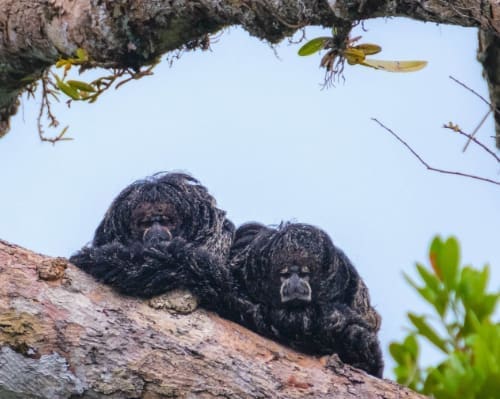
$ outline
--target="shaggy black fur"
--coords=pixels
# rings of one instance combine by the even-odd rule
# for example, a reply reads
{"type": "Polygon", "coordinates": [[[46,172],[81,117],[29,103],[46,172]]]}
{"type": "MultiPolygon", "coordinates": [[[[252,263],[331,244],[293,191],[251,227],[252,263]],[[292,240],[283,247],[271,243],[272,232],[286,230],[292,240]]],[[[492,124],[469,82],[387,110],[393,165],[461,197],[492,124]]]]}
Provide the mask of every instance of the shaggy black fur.
{"type": "Polygon", "coordinates": [[[114,287],[124,294],[142,297],[149,297],[163,293],[175,288],[187,288],[199,297],[200,302],[210,309],[220,303],[220,294],[228,295],[230,291],[227,259],[234,232],[234,225],[225,218],[225,212],[217,208],[214,199],[196,179],[181,173],[160,173],[134,183],[124,189],[114,200],[97,229],[92,243],[83,248],[71,257],[70,261],[99,280],[114,287]]]}
{"type": "Polygon", "coordinates": [[[236,233],[230,256],[230,264],[238,289],[241,309],[232,319],[259,333],[273,338],[305,352],[322,355],[337,353],[342,361],[380,377],[383,371],[383,362],[377,335],[380,325],[380,317],[370,304],[367,288],[350,261],[340,249],[336,248],[327,234],[316,227],[304,224],[285,224],[276,229],[253,223],[240,226],[236,233]]]}

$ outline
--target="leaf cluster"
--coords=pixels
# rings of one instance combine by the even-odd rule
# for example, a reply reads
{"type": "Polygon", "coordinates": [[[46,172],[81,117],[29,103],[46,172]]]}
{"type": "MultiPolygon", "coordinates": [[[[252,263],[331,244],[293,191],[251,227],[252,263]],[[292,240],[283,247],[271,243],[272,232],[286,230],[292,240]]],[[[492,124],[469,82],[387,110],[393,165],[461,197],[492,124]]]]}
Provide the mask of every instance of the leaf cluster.
{"type": "Polygon", "coordinates": [[[80,72],[87,68],[93,67],[92,63],[89,59],[87,52],[80,47],[76,52],[76,57],[67,59],[61,59],[55,64],[56,68],[63,68],[63,75],[59,76],[54,73],[52,75],[55,80],[55,87],[61,92],[70,98],[70,101],[86,101],[90,103],[95,102],[102,93],[112,87],[116,81],[116,89],[129,81],[139,79],[145,76],[152,75],[152,70],[160,60],[156,60],[154,63],[143,70],[135,70],[128,68],[112,68],[112,72],[110,75],[102,76],[90,82],[78,80],[67,80],[67,74],[73,66],[80,66],[80,72]],[[121,81],[117,80],[125,76],[121,81]]]}
{"type": "Polygon", "coordinates": [[[382,49],[380,45],[369,43],[355,44],[361,37],[361,36],[350,39],[347,36],[345,41],[338,39],[337,31],[334,27],[332,30],[332,36],[324,36],[315,38],[305,43],[298,51],[298,56],[308,56],[324,50],[328,50],[321,60],[320,67],[326,68],[325,86],[332,84],[336,76],[342,75],[345,61],[350,65],[359,65],[389,72],[412,72],[420,70],[426,66],[428,62],[415,60],[407,61],[391,61],[366,58],[367,56],[379,53],[382,49]]]}
{"type": "Polygon", "coordinates": [[[420,264],[416,265],[419,283],[405,274],[405,279],[432,308],[433,315],[420,315],[409,312],[408,317],[412,326],[408,335],[400,342],[390,343],[390,352],[396,363],[394,371],[398,382],[426,395],[431,395],[437,399],[491,399],[498,398],[500,393],[500,322],[494,322],[495,309],[500,297],[500,290],[488,292],[489,269],[487,265],[480,270],[470,266],[459,266],[460,254],[458,241],[452,237],[445,241],[437,236],[432,242],[429,252],[430,268],[420,264]],[[424,369],[419,365],[420,346],[418,337],[429,343],[444,354],[444,360],[438,364],[424,369]]]}
{"type": "MultiPolygon", "coordinates": [[[[72,68],[78,66],[80,74],[88,69],[104,66],[91,60],[86,50],[80,47],[75,53],[74,57],[58,60],[54,66],[58,69],[62,69],[62,74],[58,74],[50,70],[45,71],[40,79],[42,88],[42,100],[37,120],[39,136],[42,141],[50,142],[54,144],[59,141],[72,139],[65,136],[68,129],[68,125],[57,135],[53,137],[46,137],[43,127],[42,118],[44,115],[48,121],[49,128],[58,128],[59,122],[51,108],[52,101],[58,101],[61,94],[69,98],[66,103],[69,107],[73,101],[85,101],[89,103],[94,103],[102,93],[114,86],[116,90],[122,85],[132,80],[136,80],[149,75],[153,74],[152,70],[158,64],[159,59],[154,60],[151,64],[142,69],[135,69],[126,67],[106,66],[107,69],[111,71],[109,75],[101,76],[94,80],[89,82],[73,79],[68,79],[68,75],[72,68]]],[[[38,83],[34,82],[29,85],[28,95],[34,96],[35,91],[38,83]]]]}

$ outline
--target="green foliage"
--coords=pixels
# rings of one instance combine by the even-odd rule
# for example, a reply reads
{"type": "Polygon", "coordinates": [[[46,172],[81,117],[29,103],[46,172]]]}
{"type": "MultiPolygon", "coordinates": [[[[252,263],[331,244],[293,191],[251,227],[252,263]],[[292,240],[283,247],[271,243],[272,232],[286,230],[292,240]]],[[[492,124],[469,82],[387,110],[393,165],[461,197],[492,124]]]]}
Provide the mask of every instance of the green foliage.
{"type": "Polygon", "coordinates": [[[389,61],[383,60],[367,59],[366,56],[379,53],[382,49],[378,44],[365,43],[354,45],[361,37],[347,40],[342,48],[338,47],[335,43],[334,37],[317,37],[305,43],[298,51],[298,55],[303,56],[308,56],[316,53],[324,49],[328,50],[327,54],[323,57],[320,65],[329,71],[335,73],[336,63],[336,58],[338,57],[337,62],[342,63],[346,60],[349,65],[360,65],[389,72],[412,72],[417,71],[423,68],[427,65],[427,61],[389,61]]]}
{"type": "Polygon", "coordinates": [[[76,50],[76,54],[74,58],[62,59],[58,60],[55,66],[63,69],[63,75],[59,76],[54,73],[52,75],[56,82],[51,84],[59,91],[63,93],[72,100],[79,101],[85,101],[92,103],[96,101],[102,93],[111,88],[115,82],[118,89],[121,85],[134,79],[138,79],[152,74],[152,70],[160,60],[155,60],[151,65],[142,70],[135,70],[128,68],[111,68],[111,74],[100,77],[90,82],[78,80],[66,80],[68,73],[73,66],[80,66],[80,74],[87,68],[91,68],[94,66],[87,53],[84,49],[80,48],[76,50]],[[120,81],[118,80],[123,77],[126,77],[120,81]]]}
{"type": "Polygon", "coordinates": [[[394,370],[398,382],[426,395],[431,395],[437,399],[492,399],[500,397],[500,322],[493,320],[496,305],[500,297],[500,291],[488,292],[489,267],[485,266],[480,270],[467,266],[461,267],[459,263],[460,255],[459,243],[452,237],[444,241],[439,237],[435,237],[431,244],[429,254],[430,268],[417,263],[416,268],[421,281],[417,282],[405,275],[406,280],[432,308],[434,315],[418,315],[408,312],[408,317],[412,326],[408,335],[400,342],[391,342],[389,350],[396,363],[394,370]],[[425,340],[445,354],[444,360],[437,365],[423,369],[419,364],[420,347],[417,338],[425,340]]]}
{"type": "Polygon", "coordinates": [[[318,37],[311,40],[306,43],[299,49],[298,54],[298,55],[302,56],[306,56],[311,55],[325,48],[332,39],[331,37],[318,37]]]}
{"type": "MultiPolygon", "coordinates": [[[[153,68],[159,63],[159,58],[155,59],[149,64],[143,68],[133,68],[114,65],[103,65],[92,60],[85,49],[79,47],[76,51],[74,56],[66,59],[60,59],[55,63],[55,68],[63,71],[61,73],[50,70],[45,71],[40,80],[42,88],[42,99],[39,114],[37,119],[39,136],[41,140],[53,143],[72,139],[65,136],[68,126],[62,129],[60,133],[53,137],[46,137],[44,130],[44,124],[41,118],[45,116],[48,121],[48,127],[56,129],[60,123],[51,109],[52,101],[59,101],[60,96],[68,97],[66,103],[69,107],[73,101],[83,101],[89,103],[95,103],[101,95],[112,87],[118,88],[124,84],[133,80],[137,80],[153,74],[153,68]],[[104,66],[110,72],[90,82],[73,79],[68,79],[68,75],[74,71],[73,67],[78,67],[78,73],[81,74],[89,69],[104,66]]],[[[26,90],[30,96],[34,97],[38,82],[32,82],[26,90]]]]}

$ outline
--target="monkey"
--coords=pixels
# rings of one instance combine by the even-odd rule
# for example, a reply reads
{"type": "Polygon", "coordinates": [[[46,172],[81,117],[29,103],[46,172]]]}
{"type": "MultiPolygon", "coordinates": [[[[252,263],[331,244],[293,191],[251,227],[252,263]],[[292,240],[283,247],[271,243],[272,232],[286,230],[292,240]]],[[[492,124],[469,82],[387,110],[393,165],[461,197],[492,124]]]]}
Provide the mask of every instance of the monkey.
{"type": "Polygon", "coordinates": [[[338,355],[343,362],[366,371],[374,376],[381,377],[383,372],[383,361],[377,334],[380,327],[380,316],[370,304],[368,290],[352,263],[342,251],[335,246],[327,233],[314,226],[297,223],[284,223],[275,229],[256,223],[247,223],[237,229],[230,254],[229,265],[236,287],[235,292],[238,297],[240,307],[228,317],[252,330],[304,352],[316,355],[338,355]]]}
{"type": "Polygon", "coordinates": [[[222,295],[228,295],[230,280],[227,259],[235,228],[222,209],[217,208],[215,200],[198,180],[184,173],[162,172],[135,182],[123,189],[113,201],[96,230],[93,241],[71,256],[70,261],[103,283],[110,285],[122,294],[148,298],[179,288],[188,289],[196,295],[203,306],[216,307],[222,295]]]}

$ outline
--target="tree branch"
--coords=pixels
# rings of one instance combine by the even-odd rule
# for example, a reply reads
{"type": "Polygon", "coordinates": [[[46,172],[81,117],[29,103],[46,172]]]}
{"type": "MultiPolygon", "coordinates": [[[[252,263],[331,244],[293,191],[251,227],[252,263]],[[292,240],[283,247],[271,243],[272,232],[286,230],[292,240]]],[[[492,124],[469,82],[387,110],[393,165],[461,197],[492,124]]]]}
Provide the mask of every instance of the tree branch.
{"type": "MultiPolygon", "coordinates": [[[[475,128],[471,134],[464,132],[459,126],[454,124],[450,122],[450,123],[443,125],[443,128],[449,129],[455,132],[468,138],[467,143],[463,150],[465,152],[467,145],[471,142],[473,142],[480,147],[497,161],[497,163],[500,163],[500,157],[495,154],[494,152],[481,142],[474,137],[475,134],[479,128],[475,128]]],[[[491,111],[489,111],[482,120],[479,126],[481,126],[486,117],[490,114],[491,111]]]]}
{"type": "Polygon", "coordinates": [[[9,129],[9,117],[16,112],[19,95],[28,84],[39,79],[44,71],[59,59],[71,57],[78,48],[84,48],[95,66],[126,68],[136,68],[153,63],[157,57],[169,51],[186,48],[190,49],[203,48],[206,44],[203,38],[226,27],[238,25],[254,36],[275,43],[308,25],[335,26],[347,36],[352,25],[361,20],[378,17],[404,16],[425,21],[480,27],[483,31],[498,36],[498,22],[495,18],[499,13],[500,6],[496,0],[482,1],[463,0],[451,2],[440,0],[420,2],[404,0],[328,0],[241,0],[180,0],[176,1],[126,0],[120,1],[102,0],[0,0],[0,138],[9,129]]]}
{"type": "Polygon", "coordinates": [[[304,397],[348,399],[397,398],[418,399],[424,397],[392,382],[375,378],[348,366],[336,363],[335,370],[325,367],[325,360],[301,354],[257,335],[240,326],[201,309],[187,315],[173,314],[157,309],[159,301],[154,301],[155,309],[146,301],[118,295],[108,287],[101,285],[62,258],[45,257],[0,240],[0,397],[61,399],[66,398],[132,398],[155,399],[171,397],[221,398],[300,398],[304,397]]]}
{"type": "Polygon", "coordinates": [[[493,10],[493,14],[497,29],[496,33],[482,30],[478,33],[479,43],[477,57],[479,61],[483,66],[483,75],[487,81],[490,97],[490,106],[492,107],[496,133],[496,146],[500,149],[500,36],[498,33],[500,22],[500,1],[493,10]]]}
{"type": "Polygon", "coordinates": [[[460,172],[456,171],[452,171],[436,168],[431,166],[405,141],[400,137],[392,130],[375,118],[370,118],[380,126],[387,131],[409,150],[418,160],[424,166],[429,170],[444,174],[456,175],[459,176],[466,177],[498,185],[500,185],[500,181],[497,181],[479,176],[460,172]]]}

